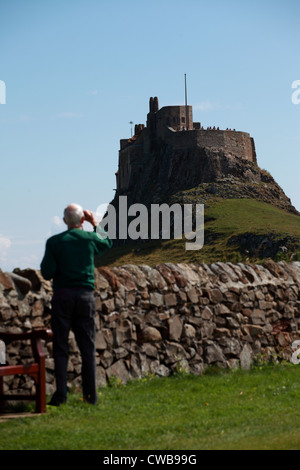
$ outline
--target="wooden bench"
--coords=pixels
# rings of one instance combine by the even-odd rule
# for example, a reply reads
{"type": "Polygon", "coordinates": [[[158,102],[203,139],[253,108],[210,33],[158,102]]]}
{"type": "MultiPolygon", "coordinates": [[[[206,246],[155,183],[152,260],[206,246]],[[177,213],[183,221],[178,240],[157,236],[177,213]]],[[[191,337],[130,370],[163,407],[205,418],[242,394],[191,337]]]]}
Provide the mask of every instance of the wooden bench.
{"type": "Polygon", "coordinates": [[[45,353],[42,344],[42,340],[50,340],[53,335],[52,330],[42,329],[24,333],[4,333],[0,332],[0,339],[7,343],[20,340],[30,340],[31,344],[34,361],[33,363],[21,365],[0,365],[0,405],[6,400],[35,400],[36,404],[35,409],[37,413],[46,413],[46,390],[45,353]],[[34,379],[35,382],[36,394],[20,394],[16,395],[10,394],[4,394],[3,389],[3,376],[18,375],[16,374],[29,375],[34,379]]]}

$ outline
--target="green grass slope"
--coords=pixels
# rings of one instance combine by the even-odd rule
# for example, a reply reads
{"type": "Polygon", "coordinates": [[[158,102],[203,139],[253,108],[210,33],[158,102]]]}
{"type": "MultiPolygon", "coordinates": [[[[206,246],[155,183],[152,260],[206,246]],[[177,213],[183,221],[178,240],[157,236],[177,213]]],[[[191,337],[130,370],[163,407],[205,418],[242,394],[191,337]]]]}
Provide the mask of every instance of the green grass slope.
{"type": "Polygon", "coordinates": [[[98,260],[96,260],[96,264],[116,266],[130,263],[135,264],[147,264],[151,266],[167,262],[178,263],[182,262],[205,263],[209,264],[217,261],[246,262],[260,263],[267,258],[271,258],[277,261],[281,259],[288,261],[300,260],[300,219],[299,215],[287,212],[273,205],[254,199],[222,199],[214,198],[205,205],[204,244],[202,249],[188,252],[185,248],[185,240],[145,241],[147,242],[131,241],[121,247],[113,248],[98,260]]]}

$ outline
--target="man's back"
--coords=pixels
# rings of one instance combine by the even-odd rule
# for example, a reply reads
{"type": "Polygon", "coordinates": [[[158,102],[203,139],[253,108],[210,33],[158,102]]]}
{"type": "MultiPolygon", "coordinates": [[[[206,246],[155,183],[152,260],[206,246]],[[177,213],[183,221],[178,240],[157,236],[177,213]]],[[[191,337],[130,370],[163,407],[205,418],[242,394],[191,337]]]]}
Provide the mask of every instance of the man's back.
{"type": "Polygon", "coordinates": [[[65,287],[82,287],[94,289],[94,256],[103,252],[106,248],[110,248],[112,244],[110,238],[101,239],[97,233],[91,232],[86,232],[81,229],[73,228],[47,239],[46,252],[41,264],[41,273],[45,279],[53,279],[53,289],[65,287]]]}

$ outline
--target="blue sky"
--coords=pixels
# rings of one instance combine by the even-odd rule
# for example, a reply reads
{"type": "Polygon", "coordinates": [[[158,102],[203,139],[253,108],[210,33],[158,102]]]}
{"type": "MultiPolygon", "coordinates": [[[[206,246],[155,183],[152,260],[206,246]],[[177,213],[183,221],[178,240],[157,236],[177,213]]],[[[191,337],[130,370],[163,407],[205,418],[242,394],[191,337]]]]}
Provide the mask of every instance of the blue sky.
{"type": "Polygon", "coordinates": [[[114,192],[120,139],[130,137],[131,129],[129,122],[145,123],[150,96],[158,96],[160,106],[184,104],[184,74],[188,74],[188,103],[193,106],[194,121],[200,121],[203,126],[216,126],[249,132],[255,139],[259,167],[269,171],[300,211],[299,167],[300,133],[300,104],[292,103],[292,82],[300,79],[299,47],[300,43],[300,2],[296,0],[213,0],[151,0],[0,0],[0,78],[6,85],[5,104],[0,104],[0,156],[1,160],[0,189],[1,220],[0,225],[0,268],[5,272],[17,267],[39,267],[47,237],[66,228],[61,223],[63,209],[68,203],[76,202],[94,211],[101,205],[111,202],[114,192]]]}

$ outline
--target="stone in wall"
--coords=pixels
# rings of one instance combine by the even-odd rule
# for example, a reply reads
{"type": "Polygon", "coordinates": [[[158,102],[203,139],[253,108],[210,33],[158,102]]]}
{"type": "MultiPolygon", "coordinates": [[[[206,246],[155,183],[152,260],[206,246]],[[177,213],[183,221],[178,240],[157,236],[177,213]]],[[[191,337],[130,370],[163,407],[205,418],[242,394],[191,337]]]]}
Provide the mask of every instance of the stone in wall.
{"type": "MultiPolygon", "coordinates": [[[[268,260],[262,265],[222,263],[206,264],[162,264],[155,267],[129,265],[112,268],[100,268],[96,270],[96,287],[95,294],[97,310],[96,323],[97,376],[98,386],[103,386],[114,376],[124,382],[150,374],[167,376],[177,371],[185,371],[199,375],[209,366],[250,368],[254,359],[260,355],[266,359],[279,356],[290,362],[292,354],[291,344],[300,336],[300,262],[289,263],[268,260]]],[[[2,330],[21,331],[50,326],[51,308],[51,284],[43,280],[38,271],[29,270],[23,271],[19,270],[17,275],[34,283],[27,292],[19,278],[14,274],[0,272],[0,326],[2,330]]],[[[70,337],[70,357],[68,369],[69,386],[81,386],[81,359],[72,331],[70,337]]],[[[30,348],[25,344],[8,346],[8,362],[31,361],[30,348]]],[[[19,377],[8,377],[5,383],[6,390],[33,390],[34,382],[19,377]]],[[[54,369],[52,355],[52,343],[47,343],[47,394],[54,391],[54,369]]]]}

